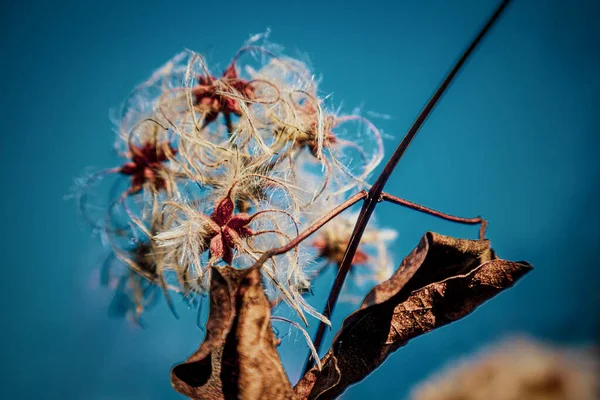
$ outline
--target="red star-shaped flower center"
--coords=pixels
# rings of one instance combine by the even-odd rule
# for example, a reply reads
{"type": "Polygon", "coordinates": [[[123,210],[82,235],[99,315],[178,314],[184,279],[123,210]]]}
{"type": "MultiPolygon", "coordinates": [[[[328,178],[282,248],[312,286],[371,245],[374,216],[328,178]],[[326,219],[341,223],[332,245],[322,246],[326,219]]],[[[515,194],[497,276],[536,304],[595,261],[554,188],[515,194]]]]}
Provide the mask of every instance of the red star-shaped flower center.
{"type": "Polygon", "coordinates": [[[131,176],[131,186],[128,192],[132,194],[140,192],[146,182],[149,182],[156,191],[166,187],[166,183],[164,179],[160,174],[161,170],[165,168],[164,164],[168,159],[168,150],[173,156],[178,151],[169,144],[163,144],[158,146],[154,143],[148,142],[139,147],[134,145],[130,145],[130,153],[131,161],[123,165],[120,170],[120,173],[131,176]]]}
{"type": "MultiPolygon", "coordinates": [[[[218,87],[215,82],[217,79],[212,76],[201,76],[198,78],[199,84],[192,90],[195,97],[196,104],[206,109],[207,111],[205,119],[205,124],[209,124],[217,118],[220,112],[227,116],[233,114],[240,116],[242,113],[238,100],[230,97],[217,94],[218,87]]],[[[254,95],[254,90],[248,81],[239,78],[234,64],[231,64],[224,72],[220,79],[241,94],[243,98],[251,99],[254,95]]]]}
{"type": "Polygon", "coordinates": [[[239,240],[253,235],[253,231],[248,226],[253,217],[245,213],[234,214],[235,205],[231,198],[228,196],[218,202],[209,220],[209,227],[210,249],[211,257],[222,258],[226,263],[231,264],[233,257],[233,249],[237,247],[239,240]]]}

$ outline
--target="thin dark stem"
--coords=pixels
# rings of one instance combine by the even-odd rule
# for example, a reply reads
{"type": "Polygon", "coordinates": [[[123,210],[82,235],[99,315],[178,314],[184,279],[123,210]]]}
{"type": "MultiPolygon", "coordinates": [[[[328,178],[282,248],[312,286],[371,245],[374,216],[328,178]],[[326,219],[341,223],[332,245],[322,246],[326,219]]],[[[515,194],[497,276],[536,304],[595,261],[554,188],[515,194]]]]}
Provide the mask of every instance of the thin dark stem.
{"type": "Polygon", "coordinates": [[[487,221],[481,217],[467,218],[454,216],[435,210],[386,193],[381,193],[381,200],[386,201],[421,212],[446,220],[459,223],[472,225],[479,224],[481,225],[479,235],[481,240],[485,239],[485,233],[487,226],[487,221]]]}
{"type": "MultiPolygon", "coordinates": [[[[394,152],[378,178],[370,190],[361,210],[342,261],[336,278],[326,304],[323,314],[326,318],[330,318],[350,268],[352,260],[358,248],[359,243],[377,203],[381,200],[381,195],[386,183],[410,144],[433,109],[470,55],[501,14],[511,0],[504,0],[456,63],[419,114],[403,139],[394,152]]],[[[318,329],[314,344],[318,353],[327,326],[321,322],[318,329]]],[[[312,364],[310,354],[305,365],[305,373],[311,368],[312,364]]]]}

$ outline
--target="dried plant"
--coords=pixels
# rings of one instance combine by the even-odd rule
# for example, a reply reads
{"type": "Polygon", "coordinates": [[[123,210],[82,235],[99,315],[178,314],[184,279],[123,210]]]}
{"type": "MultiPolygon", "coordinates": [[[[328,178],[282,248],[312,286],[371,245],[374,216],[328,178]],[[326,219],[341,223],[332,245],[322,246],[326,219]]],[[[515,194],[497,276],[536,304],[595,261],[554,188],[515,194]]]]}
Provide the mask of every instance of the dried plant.
{"type": "Polygon", "coordinates": [[[597,348],[581,349],[562,348],[540,343],[528,338],[517,338],[507,340],[484,351],[472,358],[466,359],[448,369],[443,374],[421,384],[414,389],[410,398],[415,400],[478,399],[501,400],[519,400],[523,399],[540,400],[565,400],[569,399],[588,400],[596,400],[600,395],[600,354],[597,348]]]}
{"type": "Polygon", "coordinates": [[[101,234],[125,269],[117,284],[119,309],[137,322],[161,289],[175,313],[172,296],[179,295],[193,304],[198,296],[210,295],[210,311],[206,338],[197,352],[171,372],[174,389],[192,398],[333,398],[374,370],[388,355],[411,338],[465,316],[483,302],[512,285],[532,266],[498,259],[485,237],[485,219],[454,217],[383,192],[387,180],[420,127],[471,52],[505,7],[503,3],[430,100],[371,187],[366,180],[384,157],[381,134],[373,124],[357,113],[348,115],[331,109],[319,95],[318,84],[306,64],[286,56],[263,35],[255,35],[237,52],[222,74],[214,74],[202,56],[191,51],[178,54],[133,91],[115,122],[117,133],[115,148],[123,158],[121,165],[96,173],[83,181],[77,199],[86,221],[101,234]],[[383,200],[455,222],[480,225],[480,240],[455,239],[429,232],[395,272],[388,247],[396,232],[367,225],[377,204],[383,200]],[[293,389],[279,360],[270,320],[285,321],[304,334],[312,354],[304,377],[293,389]],[[356,312],[348,316],[324,359],[317,357],[324,333],[349,271],[358,283],[377,283],[356,312]],[[337,275],[324,312],[313,309],[305,298],[313,282],[328,265],[337,268],[337,275]],[[128,179],[128,186],[99,214],[89,195],[97,182],[112,175],[128,179]],[[285,302],[302,323],[271,315],[271,309],[285,302]],[[308,317],[320,321],[314,342],[300,324],[308,325],[308,317]],[[343,212],[362,201],[362,211],[351,215],[343,212]]]}

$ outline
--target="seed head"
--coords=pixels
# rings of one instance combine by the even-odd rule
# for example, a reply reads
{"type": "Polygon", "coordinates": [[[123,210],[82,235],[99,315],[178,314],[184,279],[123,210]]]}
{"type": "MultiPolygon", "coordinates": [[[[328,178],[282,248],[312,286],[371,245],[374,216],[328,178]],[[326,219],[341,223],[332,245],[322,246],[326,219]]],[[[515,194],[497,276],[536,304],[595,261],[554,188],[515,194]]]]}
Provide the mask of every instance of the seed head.
{"type": "Polygon", "coordinates": [[[250,100],[254,97],[254,90],[249,82],[238,77],[236,66],[233,62],[226,69],[220,78],[208,75],[207,76],[201,75],[198,78],[198,83],[192,90],[196,106],[205,113],[205,125],[215,121],[220,113],[227,117],[232,114],[241,116],[242,112],[238,98],[222,93],[224,92],[250,100]]]}
{"type": "Polygon", "coordinates": [[[130,145],[130,161],[123,165],[120,170],[122,174],[131,176],[131,185],[129,191],[130,194],[135,194],[141,191],[144,184],[148,183],[153,191],[159,191],[166,188],[167,182],[164,177],[166,169],[165,163],[168,159],[176,154],[177,150],[167,143],[164,143],[158,146],[152,142],[148,142],[139,147],[134,144],[130,145]]]}

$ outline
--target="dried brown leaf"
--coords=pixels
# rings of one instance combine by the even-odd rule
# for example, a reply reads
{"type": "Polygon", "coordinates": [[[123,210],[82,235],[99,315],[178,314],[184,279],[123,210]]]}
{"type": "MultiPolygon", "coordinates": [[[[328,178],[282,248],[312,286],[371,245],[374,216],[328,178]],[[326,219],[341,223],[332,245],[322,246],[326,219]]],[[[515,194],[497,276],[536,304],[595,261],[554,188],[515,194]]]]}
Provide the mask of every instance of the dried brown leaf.
{"type": "Polygon", "coordinates": [[[321,373],[314,367],[295,387],[296,394],[303,399],[329,399],[337,397],[350,385],[363,379],[385,361],[390,354],[413,338],[466,316],[482,303],[511,286],[533,267],[525,262],[511,262],[498,259],[487,240],[474,240],[458,239],[429,232],[421,240],[419,244],[403,261],[400,267],[389,280],[373,288],[357,311],[348,316],[333,341],[332,349],[322,359],[323,367],[321,373]]]}
{"type": "Polygon", "coordinates": [[[179,392],[193,399],[293,399],[294,394],[286,374],[281,364],[276,348],[277,343],[271,327],[270,318],[270,306],[261,283],[261,274],[258,268],[239,270],[229,267],[212,269],[210,290],[211,302],[206,337],[199,349],[184,363],[174,367],[171,373],[171,380],[174,388],[179,392]]]}

